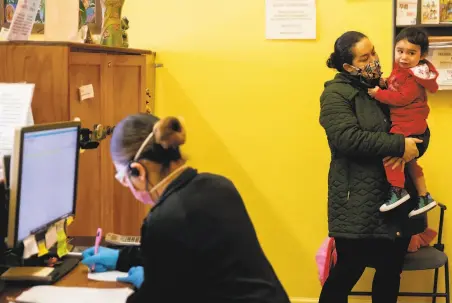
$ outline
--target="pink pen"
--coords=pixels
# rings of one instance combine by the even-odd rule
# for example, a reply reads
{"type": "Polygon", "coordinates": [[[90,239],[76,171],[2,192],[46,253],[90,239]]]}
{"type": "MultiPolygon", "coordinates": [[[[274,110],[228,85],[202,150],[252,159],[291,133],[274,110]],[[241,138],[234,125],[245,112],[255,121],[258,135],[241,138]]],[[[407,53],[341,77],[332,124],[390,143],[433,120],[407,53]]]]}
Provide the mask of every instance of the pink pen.
{"type": "MultiPolygon", "coordinates": [[[[97,254],[99,249],[100,244],[102,237],[102,229],[100,228],[97,229],[96,237],[95,241],[94,254],[97,254]]],[[[95,267],[95,266],[93,263],[91,270],[94,271],[95,267]]]]}

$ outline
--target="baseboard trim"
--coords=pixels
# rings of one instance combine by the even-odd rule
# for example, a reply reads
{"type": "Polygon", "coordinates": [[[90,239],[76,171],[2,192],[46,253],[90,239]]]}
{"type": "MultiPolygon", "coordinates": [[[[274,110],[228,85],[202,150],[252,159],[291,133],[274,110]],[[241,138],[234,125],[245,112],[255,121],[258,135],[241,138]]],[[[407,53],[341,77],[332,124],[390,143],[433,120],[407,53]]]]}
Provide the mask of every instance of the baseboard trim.
{"type": "Polygon", "coordinates": [[[290,302],[293,303],[318,303],[318,299],[314,298],[310,298],[296,297],[292,297],[294,298],[290,298],[290,302]]]}
{"type": "MultiPolygon", "coordinates": [[[[289,299],[291,303],[318,303],[318,298],[309,298],[297,297],[293,297],[289,299]]],[[[354,297],[349,297],[349,303],[370,303],[372,302],[370,298],[366,298],[364,297],[360,298],[354,297]]],[[[404,298],[400,299],[399,297],[398,302],[399,303],[406,303],[410,302],[408,298],[404,298]]],[[[420,301],[416,301],[414,302],[418,302],[420,301]]],[[[413,302],[413,300],[410,301],[413,302]]]]}

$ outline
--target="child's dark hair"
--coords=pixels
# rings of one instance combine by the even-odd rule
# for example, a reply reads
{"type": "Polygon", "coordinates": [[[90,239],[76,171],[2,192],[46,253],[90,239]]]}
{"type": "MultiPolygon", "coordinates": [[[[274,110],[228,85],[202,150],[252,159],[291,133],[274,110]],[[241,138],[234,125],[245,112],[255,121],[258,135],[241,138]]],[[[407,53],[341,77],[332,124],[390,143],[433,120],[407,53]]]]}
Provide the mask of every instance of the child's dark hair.
{"type": "Polygon", "coordinates": [[[399,41],[406,40],[411,43],[420,47],[421,49],[421,54],[423,55],[427,55],[429,50],[429,42],[428,35],[426,31],[420,28],[411,27],[407,27],[402,30],[396,37],[396,39],[395,43],[398,43],[399,41]]]}
{"type": "Polygon", "coordinates": [[[341,35],[336,41],[334,45],[334,52],[331,54],[326,63],[329,68],[333,68],[340,72],[344,72],[343,63],[352,64],[354,57],[352,49],[356,43],[367,37],[367,36],[360,32],[354,31],[348,31],[341,35]]]}

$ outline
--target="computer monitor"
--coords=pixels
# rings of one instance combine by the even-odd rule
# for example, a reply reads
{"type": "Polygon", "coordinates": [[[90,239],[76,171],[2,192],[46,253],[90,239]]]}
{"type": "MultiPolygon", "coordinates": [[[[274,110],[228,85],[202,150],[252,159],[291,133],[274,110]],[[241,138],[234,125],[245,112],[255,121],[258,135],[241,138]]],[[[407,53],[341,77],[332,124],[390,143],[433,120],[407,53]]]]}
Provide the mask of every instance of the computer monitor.
{"type": "Polygon", "coordinates": [[[10,175],[10,195],[7,243],[8,247],[13,248],[30,235],[46,230],[52,224],[71,215],[75,214],[79,152],[79,140],[80,122],[63,122],[23,127],[16,130],[11,162],[10,175]]]}

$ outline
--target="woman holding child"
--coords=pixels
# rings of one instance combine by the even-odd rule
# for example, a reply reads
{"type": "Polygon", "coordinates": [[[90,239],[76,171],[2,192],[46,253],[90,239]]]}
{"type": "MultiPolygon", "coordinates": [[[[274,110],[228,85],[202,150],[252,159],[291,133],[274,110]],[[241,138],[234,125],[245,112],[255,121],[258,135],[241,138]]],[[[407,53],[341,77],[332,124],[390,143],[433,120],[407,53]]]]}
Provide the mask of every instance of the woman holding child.
{"type": "Polygon", "coordinates": [[[329,236],[335,238],[338,261],[324,285],[320,297],[319,303],[348,303],[348,295],[363,273],[366,267],[376,268],[372,289],[372,303],[396,303],[400,284],[400,277],[406,252],[412,235],[422,232],[425,228],[424,216],[408,216],[417,207],[420,200],[412,178],[407,173],[404,188],[410,197],[389,211],[381,211],[382,206],[392,193],[385,171],[385,166],[400,170],[407,163],[421,156],[427,148],[430,136],[428,126],[422,133],[411,136],[391,132],[390,106],[374,99],[375,87],[383,86],[378,55],[371,41],[363,33],[351,31],[345,33],[336,40],[333,52],[327,62],[328,67],[336,69],[338,72],[333,80],[326,82],[324,91],[320,99],[321,103],[320,123],[325,130],[332,155],[328,179],[328,210],[329,236]]]}

